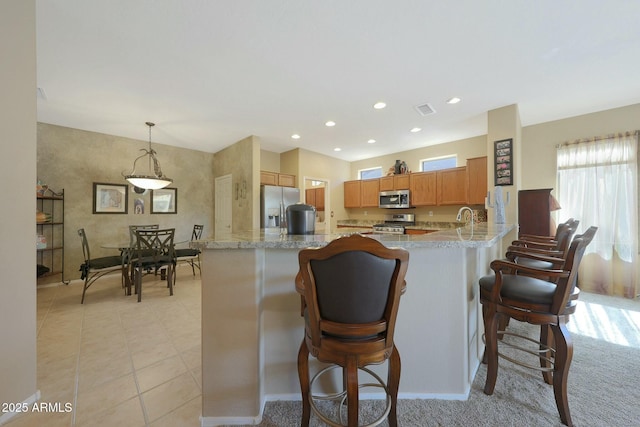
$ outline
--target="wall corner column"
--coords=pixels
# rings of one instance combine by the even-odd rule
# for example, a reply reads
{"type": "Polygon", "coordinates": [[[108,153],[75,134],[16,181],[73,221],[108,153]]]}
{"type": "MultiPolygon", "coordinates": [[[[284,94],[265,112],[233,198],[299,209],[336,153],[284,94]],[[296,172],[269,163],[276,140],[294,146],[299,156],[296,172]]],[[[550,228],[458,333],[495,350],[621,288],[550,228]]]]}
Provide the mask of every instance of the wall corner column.
{"type": "MultiPolygon", "coordinates": [[[[517,197],[521,181],[522,135],[518,104],[513,104],[493,110],[488,111],[488,125],[487,142],[488,164],[488,187],[492,194],[492,202],[494,199],[493,195],[495,187],[495,155],[494,142],[500,140],[509,139],[513,139],[512,152],[512,163],[513,185],[507,186],[502,186],[503,196],[506,202],[507,193],[509,193],[510,202],[505,208],[506,224],[517,224],[518,220],[517,203],[517,197]]],[[[493,222],[495,218],[495,211],[492,209],[488,209],[488,221],[493,222]]]]}

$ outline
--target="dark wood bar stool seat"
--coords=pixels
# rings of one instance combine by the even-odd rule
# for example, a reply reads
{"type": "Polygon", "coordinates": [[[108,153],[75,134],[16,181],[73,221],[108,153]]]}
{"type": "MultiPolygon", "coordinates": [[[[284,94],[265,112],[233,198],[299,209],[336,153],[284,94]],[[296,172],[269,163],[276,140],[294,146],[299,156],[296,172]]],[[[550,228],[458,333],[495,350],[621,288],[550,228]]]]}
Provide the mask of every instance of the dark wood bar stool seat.
{"type": "Polygon", "coordinates": [[[305,335],[298,352],[298,370],[302,396],[303,412],[301,426],[309,426],[311,410],[326,423],[332,426],[359,426],[359,371],[372,372],[366,369],[367,365],[383,363],[388,360],[387,385],[381,384],[387,396],[387,406],[383,414],[375,421],[367,425],[376,425],[387,418],[390,426],[395,427],[397,423],[397,398],[400,376],[400,355],[394,344],[393,338],[400,297],[404,290],[409,254],[407,250],[387,248],[376,240],[358,235],[336,239],[323,248],[303,250],[299,252],[299,272],[296,278],[296,291],[302,295],[302,314],[305,320],[305,335]],[[309,381],[309,353],[322,362],[342,367],[344,389],[339,395],[342,399],[338,411],[340,415],[339,420],[331,419],[319,410],[311,393],[314,380],[309,381]],[[346,402],[347,424],[343,420],[341,409],[346,402]]]}
{"type": "Polygon", "coordinates": [[[487,365],[487,376],[484,389],[485,394],[493,394],[497,379],[499,355],[525,367],[541,369],[545,382],[553,385],[554,394],[561,421],[568,426],[572,425],[567,396],[567,379],[573,353],[573,345],[566,325],[571,314],[575,312],[579,292],[576,286],[579,265],[586,248],[595,236],[597,227],[590,227],[585,233],[574,238],[564,259],[558,259],[561,266],[551,270],[537,269],[506,260],[496,260],[491,263],[491,268],[496,274],[483,277],[479,280],[480,294],[485,331],[485,361],[487,365]],[[526,352],[538,355],[540,367],[529,365],[507,357],[499,352],[498,342],[504,335],[509,334],[520,338],[531,339],[499,329],[499,324],[506,324],[505,319],[512,319],[540,326],[539,350],[525,350],[526,352]]]}

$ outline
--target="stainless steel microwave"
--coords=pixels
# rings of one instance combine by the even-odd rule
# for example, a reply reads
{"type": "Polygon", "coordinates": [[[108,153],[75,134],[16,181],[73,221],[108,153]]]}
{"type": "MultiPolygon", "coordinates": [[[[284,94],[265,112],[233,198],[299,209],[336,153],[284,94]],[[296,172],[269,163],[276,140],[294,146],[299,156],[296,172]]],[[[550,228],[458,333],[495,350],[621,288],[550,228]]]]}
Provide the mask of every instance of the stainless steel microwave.
{"type": "Polygon", "coordinates": [[[379,193],[379,208],[410,208],[410,190],[397,190],[395,191],[385,191],[379,193]]]}

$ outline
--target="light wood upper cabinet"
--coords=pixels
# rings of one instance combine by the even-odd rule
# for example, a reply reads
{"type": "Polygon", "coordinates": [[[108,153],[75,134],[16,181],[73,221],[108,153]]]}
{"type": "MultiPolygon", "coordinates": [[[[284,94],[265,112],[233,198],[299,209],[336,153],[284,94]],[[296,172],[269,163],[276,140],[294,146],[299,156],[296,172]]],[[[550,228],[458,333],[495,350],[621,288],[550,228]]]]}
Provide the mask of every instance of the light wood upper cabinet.
{"type": "Polygon", "coordinates": [[[437,172],[419,172],[410,174],[410,201],[412,206],[422,206],[437,205],[437,172]]]}
{"type": "Polygon", "coordinates": [[[344,181],[344,208],[359,208],[361,204],[361,180],[355,180],[353,181],[344,181]]]}
{"type": "Polygon", "coordinates": [[[269,185],[291,187],[295,187],[295,175],[285,174],[267,171],[260,171],[260,185],[269,185]]]}
{"type": "Polygon", "coordinates": [[[467,187],[467,170],[466,166],[437,171],[438,199],[438,205],[462,205],[467,203],[468,192],[467,187]]]}
{"type": "Polygon", "coordinates": [[[394,176],[384,176],[386,177],[381,177],[379,180],[379,187],[380,191],[390,191],[394,190],[394,176]]]}
{"type": "Polygon", "coordinates": [[[410,189],[410,174],[404,174],[400,175],[385,176],[379,179],[380,191],[386,191],[401,190],[410,189]]]}
{"type": "Polygon", "coordinates": [[[265,171],[261,171],[260,174],[260,181],[261,185],[278,185],[278,174],[274,172],[265,171]]]}
{"type": "Polygon", "coordinates": [[[311,188],[305,190],[305,203],[311,205],[315,207],[317,211],[324,211],[325,207],[325,190],[324,186],[319,188],[311,188]]]}
{"type": "Polygon", "coordinates": [[[410,189],[410,175],[408,174],[403,174],[401,175],[395,175],[393,176],[394,180],[394,190],[403,190],[410,189]]]}
{"type": "Polygon", "coordinates": [[[278,173],[278,185],[280,186],[291,187],[295,187],[295,175],[285,174],[280,173],[279,175],[278,173]]]}
{"type": "Polygon", "coordinates": [[[305,192],[305,203],[309,205],[315,206],[317,210],[316,201],[316,193],[315,189],[306,189],[305,192]]]}
{"type": "Polygon", "coordinates": [[[361,207],[379,207],[379,191],[380,193],[379,179],[372,179],[368,180],[361,180],[361,207]]]}
{"type": "Polygon", "coordinates": [[[322,187],[321,188],[317,188],[315,189],[316,195],[316,209],[319,211],[324,211],[325,209],[325,189],[326,188],[322,187]]]}
{"type": "Polygon", "coordinates": [[[472,205],[484,205],[488,189],[487,176],[487,156],[483,157],[473,158],[467,160],[468,195],[468,203],[472,205]]]}

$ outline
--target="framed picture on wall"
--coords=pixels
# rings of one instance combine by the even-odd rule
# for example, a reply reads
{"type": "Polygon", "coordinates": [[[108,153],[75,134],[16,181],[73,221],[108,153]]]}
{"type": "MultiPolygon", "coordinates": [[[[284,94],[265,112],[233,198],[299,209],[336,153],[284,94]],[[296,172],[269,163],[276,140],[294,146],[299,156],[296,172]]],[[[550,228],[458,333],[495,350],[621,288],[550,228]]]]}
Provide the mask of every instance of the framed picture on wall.
{"type": "Polygon", "coordinates": [[[151,200],[150,213],[155,214],[177,214],[177,188],[162,188],[164,189],[151,190],[151,200]]]}
{"type": "Polygon", "coordinates": [[[93,214],[128,214],[128,186],[126,185],[102,183],[93,183],[93,214]]]}
{"type": "Polygon", "coordinates": [[[494,156],[495,154],[495,186],[506,186],[513,185],[513,139],[504,139],[506,140],[495,141],[494,156]]]}

